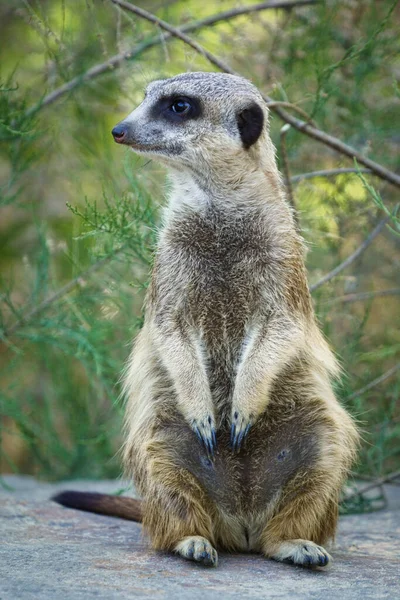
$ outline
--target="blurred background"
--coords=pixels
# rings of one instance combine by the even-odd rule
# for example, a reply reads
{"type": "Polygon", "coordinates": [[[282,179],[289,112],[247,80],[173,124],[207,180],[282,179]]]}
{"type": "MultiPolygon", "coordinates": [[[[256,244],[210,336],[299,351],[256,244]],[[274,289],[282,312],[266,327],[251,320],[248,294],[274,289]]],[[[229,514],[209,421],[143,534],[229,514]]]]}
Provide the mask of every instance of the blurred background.
{"type": "MultiPolygon", "coordinates": [[[[151,80],[193,70],[216,70],[206,59],[180,40],[165,36],[159,27],[107,0],[1,0],[0,9],[0,473],[30,473],[48,479],[117,477],[120,472],[121,414],[119,378],[132,340],[142,323],[142,305],[151,266],[160,209],[166,194],[164,169],[115,144],[109,131],[141,101],[144,87],[151,80]]],[[[280,166],[292,180],[292,194],[307,247],[307,264],[317,316],[345,370],[336,392],[358,421],[363,433],[362,451],[354,473],[359,478],[376,480],[400,470],[400,236],[399,220],[396,216],[399,188],[373,174],[357,172],[360,165],[291,127],[282,137],[283,121],[271,109],[271,130],[280,166]],[[321,286],[320,279],[358,249],[385,215],[390,217],[377,236],[349,266],[321,286]],[[321,170],[325,174],[303,176],[321,170]]],[[[400,170],[400,12],[398,2],[369,0],[287,1],[285,8],[272,8],[249,1],[218,0],[157,0],[137,4],[180,29],[253,82],[274,101],[289,102],[306,112],[318,127],[394,172],[400,170]]],[[[366,508],[358,497],[359,510],[366,508]]]]}

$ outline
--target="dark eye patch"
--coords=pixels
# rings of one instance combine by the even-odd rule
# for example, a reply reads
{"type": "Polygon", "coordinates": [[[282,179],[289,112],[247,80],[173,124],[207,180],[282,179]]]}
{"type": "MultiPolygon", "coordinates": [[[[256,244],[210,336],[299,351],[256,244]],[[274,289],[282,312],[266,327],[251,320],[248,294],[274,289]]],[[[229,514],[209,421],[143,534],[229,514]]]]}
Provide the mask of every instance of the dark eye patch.
{"type": "Polygon", "coordinates": [[[199,99],[191,97],[176,95],[171,95],[160,98],[151,110],[151,116],[153,119],[162,118],[168,121],[178,123],[182,123],[190,119],[195,119],[200,117],[202,113],[201,106],[199,99]],[[176,107],[181,104],[185,104],[188,108],[184,111],[180,112],[176,111],[176,107]]]}

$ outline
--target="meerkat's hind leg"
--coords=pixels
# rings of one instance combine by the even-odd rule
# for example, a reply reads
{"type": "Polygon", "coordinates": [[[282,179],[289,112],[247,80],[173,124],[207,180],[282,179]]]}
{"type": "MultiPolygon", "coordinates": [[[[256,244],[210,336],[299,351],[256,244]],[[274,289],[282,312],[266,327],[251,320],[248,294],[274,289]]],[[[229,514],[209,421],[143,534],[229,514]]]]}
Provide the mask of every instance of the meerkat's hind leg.
{"type": "Polygon", "coordinates": [[[283,541],[278,547],[269,557],[277,561],[278,561],[306,567],[326,567],[332,559],[330,555],[323,547],[318,545],[313,542],[301,539],[283,541]]]}
{"type": "Polygon", "coordinates": [[[282,504],[278,509],[276,514],[268,521],[261,535],[261,546],[265,556],[281,562],[286,562],[306,567],[326,567],[332,559],[322,545],[334,537],[338,515],[338,482],[332,481],[329,487],[329,473],[327,469],[316,468],[306,472],[302,471],[285,487],[282,504]]]}
{"type": "Polygon", "coordinates": [[[205,566],[209,566],[216,567],[218,564],[218,556],[217,552],[206,538],[199,536],[187,536],[180,541],[175,547],[174,551],[181,556],[186,559],[201,563],[205,566]]]}

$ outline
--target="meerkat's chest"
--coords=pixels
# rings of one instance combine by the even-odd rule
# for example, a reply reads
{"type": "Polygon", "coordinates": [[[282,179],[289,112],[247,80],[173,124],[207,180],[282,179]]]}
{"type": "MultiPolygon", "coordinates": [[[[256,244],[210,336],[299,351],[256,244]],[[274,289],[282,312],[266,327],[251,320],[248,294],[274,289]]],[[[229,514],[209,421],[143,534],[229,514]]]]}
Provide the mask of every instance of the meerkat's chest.
{"type": "Polygon", "coordinates": [[[268,237],[255,218],[244,218],[233,220],[226,220],[220,215],[213,214],[210,218],[201,218],[195,215],[171,229],[165,237],[166,242],[162,246],[157,263],[159,286],[169,290],[168,296],[171,309],[184,310],[187,321],[203,329],[206,336],[209,328],[214,331],[223,329],[234,334],[237,329],[241,330],[250,317],[258,311],[263,298],[263,291],[268,285],[268,280],[272,266],[269,254],[268,237]]]}

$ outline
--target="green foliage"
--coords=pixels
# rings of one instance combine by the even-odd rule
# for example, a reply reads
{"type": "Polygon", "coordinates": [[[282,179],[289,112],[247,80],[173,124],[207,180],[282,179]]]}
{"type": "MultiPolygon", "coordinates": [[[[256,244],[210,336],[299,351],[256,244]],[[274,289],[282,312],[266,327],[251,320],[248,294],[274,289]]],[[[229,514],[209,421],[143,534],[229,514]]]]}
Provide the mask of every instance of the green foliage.
{"type": "MultiPolygon", "coordinates": [[[[8,2],[0,8],[0,293],[0,418],[1,469],[33,473],[49,478],[118,476],[119,468],[118,450],[121,442],[121,413],[119,379],[132,339],[142,324],[142,305],[152,262],[159,207],[163,197],[164,173],[157,167],[114,145],[109,130],[141,100],[143,88],[148,81],[187,70],[211,69],[206,60],[177,40],[161,41],[159,32],[150,24],[105,2],[86,1],[78,11],[62,0],[8,2]],[[91,69],[130,49],[128,59],[87,73],[91,69]],[[65,84],[68,90],[53,101],[47,96],[65,84]]],[[[398,57],[400,48],[398,3],[391,0],[355,2],[335,0],[289,11],[270,10],[234,18],[196,29],[190,35],[253,81],[274,99],[297,103],[317,121],[317,125],[388,168],[398,170],[399,132],[394,129],[399,107],[398,57]]],[[[399,468],[400,452],[399,370],[376,386],[357,393],[400,361],[400,314],[397,294],[356,299],[357,294],[398,288],[399,224],[396,189],[369,174],[358,172],[305,179],[293,187],[307,248],[307,263],[312,284],[353,252],[385,213],[391,218],[390,224],[358,260],[313,294],[318,316],[346,372],[337,391],[362,428],[364,438],[357,474],[371,478],[399,468]]],[[[293,174],[351,166],[351,162],[292,129],[287,136],[288,159],[293,174]]],[[[178,27],[237,6],[232,0],[203,3],[177,0],[163,4],[147,2],[145,8],[178,27]]],[[[281,121],[271,114],[271,132],[279,154],[281,121]]],[[[368,501],[357,499],[346,510],[368,510],[368,501]]]]}
{"type": "Polygon", "coordinates": [[[38,157],[38,153],[32,152],[32,142],[38,139],[40,135],[34,116],[27,114],[25,98],[17,96],[18,86],[13,84],[12,74],[4,84],[0,79],[0,156],[6,156],[9,163],[9,174],[4,183],[0,183],[0,208],[17,200],[21,191],[17,186],[21,177],[38,157]]]}
{"type": "Polygon", "coordinates": [[[388,208],[383,201],[381,196],[366,180],[361,173],[357,173],[365,188],[370,194],[375,205],[389,217],[391,222],[393,223],[394,227],[391,227],[391,231],[396,235],[400,236],[400,220],[398,216],[397,216],[400,204],[396,205],[393,211],[388,208]]]}
{"type": "MultiPolygon", "coordinates": [[[[142,297],[133,299],[129,282],[134,274],[142,280],[146,277],[151,262],[154,243],[154,210],[146,194],[136,183],[134,191],[110,203],[105,197],[102,211],[95,201],[91,204],[87,201],[82,209],[71,207],[72,212],[81,219],[81,230],[75,238],[89,253],[89,266],[79,268],[70,252],[70,265],[77,274],[69,277],[66,285],[51,270],[54,265],[54,241],[45,238],[41,223],[37,224],[38,249],[28,268],[31,279],[26,303],[20,308],[14,301],[12,288],[4,291],[1,319],[4,328],[2,338],[8,348],[9,362],[2,364],[3,389],[0,393],[0,411],[5,419],[3,434],[21,437],[28,453],[27,462],[48,478],[64,478],[72,476],[117,476],[118,464],[115,454],[120,442],[121,414],[116,383],[126,354],[125,346],[141,324],[140,311],[142,297]],[[88,248],[84,246],[89,236],[96,242],[88,248]],[[9,329],[6,324],[13,314],[14,319],[9,329]]],[[[9,458],[7,449],[3,449],[5,459],[12,468],[14,462],[9,458]]]]}

